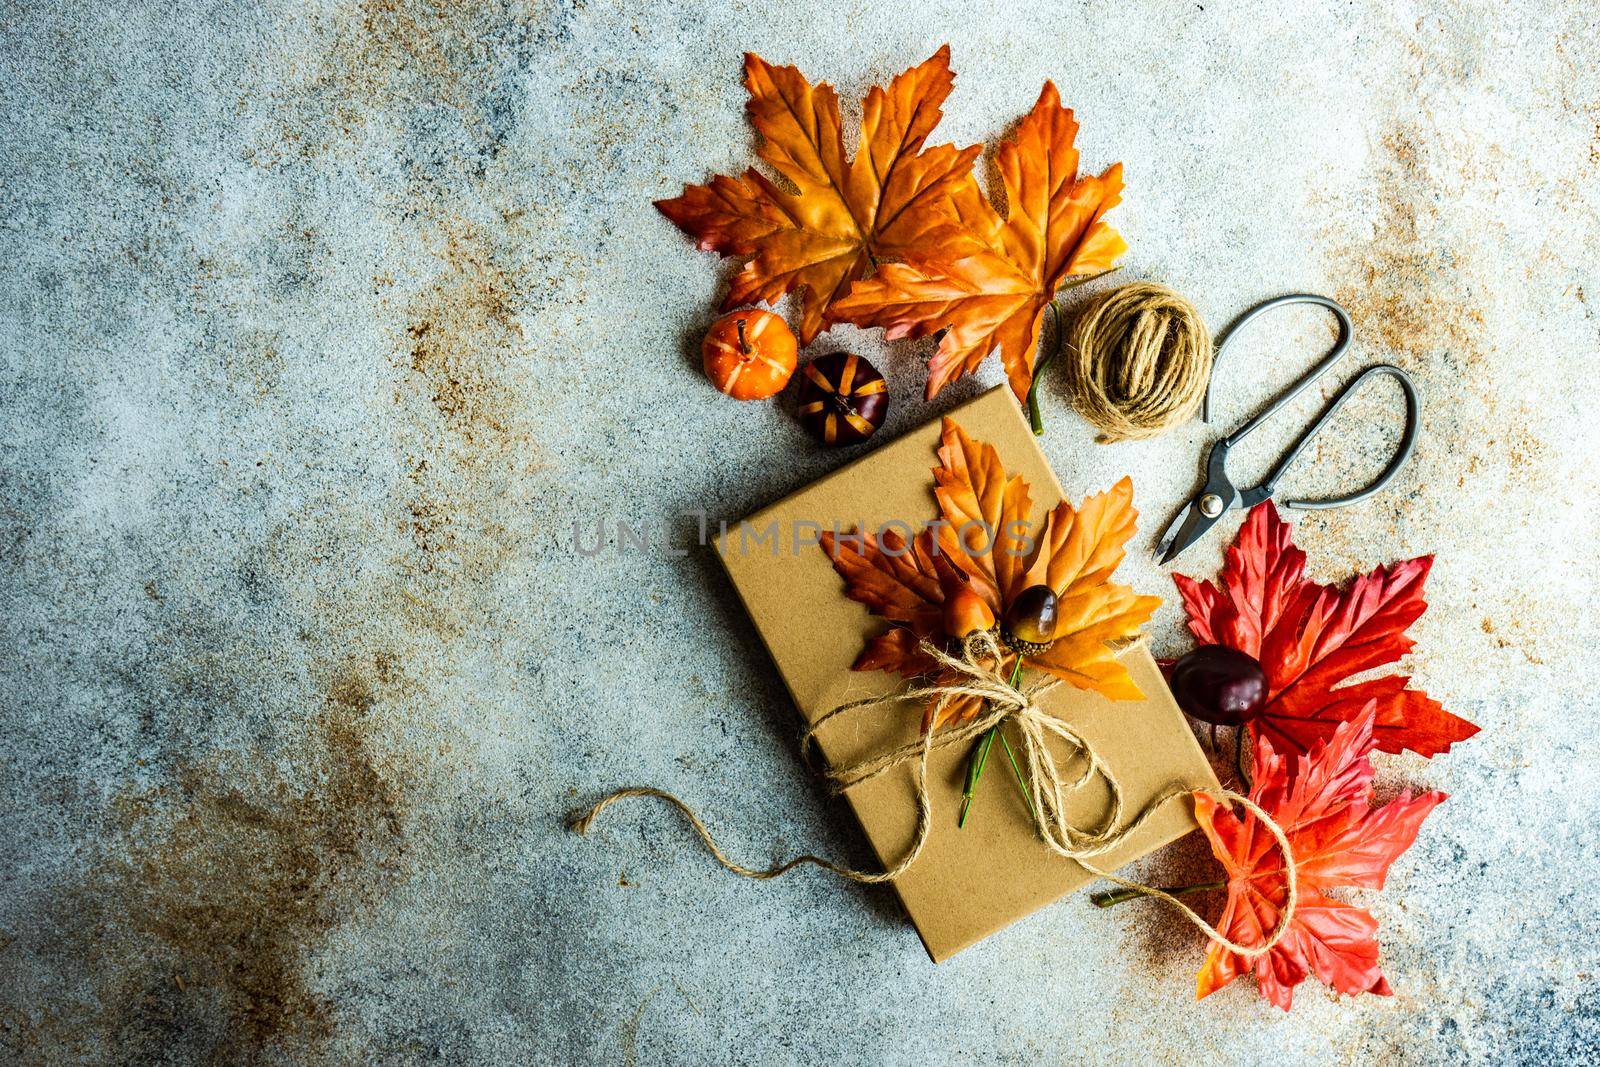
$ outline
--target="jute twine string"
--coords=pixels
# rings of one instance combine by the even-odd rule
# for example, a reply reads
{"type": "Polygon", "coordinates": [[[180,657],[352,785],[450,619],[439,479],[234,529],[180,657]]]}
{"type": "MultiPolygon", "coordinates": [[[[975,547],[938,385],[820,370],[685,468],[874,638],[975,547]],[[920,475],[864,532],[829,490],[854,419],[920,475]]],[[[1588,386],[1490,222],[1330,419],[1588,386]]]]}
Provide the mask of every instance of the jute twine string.
{"type": "Polygon", "coordinates": [[[1204,396],[1213,360],[1211,337],[1194,306],[1177,292],[1155,283],[1137,282],[1109,289],[1092,299],[1072,320],[1064,343],[1065,371],[1076,410],[1101,431],[1097,439],[1102,443],[1153,437],[1194,416],[1204,396]]]}
{"type": "Polygon", "coordinates": [[[802,746],[807,755],[817,731],[833,719],[862,709],[931,698],[943,704],[965,696],[985,700],[985,710],[972,720],[940,731],[928,730],[917,740],[845,767],[822,772],[836,794],[914,761],[917,825],[911,846],[900,860],[881,872],[857,870],[814,855],[802,854],[765,869],[742,866],[722,852],[706,825],[686,803],[665,790],[636,786],[612,792],[570,822],[570,829],[586,835],[601,812],[616,802],[635,797],[657,797],[675,806],[691,824],[718,862],[737,875],[762,881],[809,863],[858,883],[887,883],[907,871],[920,858],[931,832],[933,807],[926,776],[932,752],[976,739],[994,727],[1012,722],[1020,732],[1025,782],[1032,799],[1036,830],[1051,851],[1093,874],[1142,895],[1162,899],[1180,911],[1194,925],[1231,952],[1251,959],[1270,951],[1286,934],[1298,903],[1298,879],[1295,859],[1283,830],[1273,818],[1243,794],[1223,788],[1218,794],[1251,812],[1275,839],[1284,861],[1287,893],[1276,927],[1262,945],[1250,946],[1231,941],[1178,897],[1153,886],[1120,877],[1091,861],[1123,845],[1169,802],[1192,794],[1184,787],[1170,789],[1146,805],[1130,822],[1122,823],[1125,806],[1122,784],[1081,734],[1037,706],[1036,699],[1062,683],[1055,679],[1023,688],[1013,687],[1000,670],[1001,652],[992,633],[970,639],[959,657],[924,641],[920,649],[958,679],[948,684],[910,687],[894,693],[850,702],[830,710],[803,731],[802,746]],[[1067,795],[1097,776],[1106,783],[1111,799],[1109,811],[1096,827],[1075,827],[1067,817],[1067,795]],[[1083,767],[1076,776],[1066,776],[1046,740],[1053,736],[1069,746],[1068,763],[1081,760],[1083,767]]]}

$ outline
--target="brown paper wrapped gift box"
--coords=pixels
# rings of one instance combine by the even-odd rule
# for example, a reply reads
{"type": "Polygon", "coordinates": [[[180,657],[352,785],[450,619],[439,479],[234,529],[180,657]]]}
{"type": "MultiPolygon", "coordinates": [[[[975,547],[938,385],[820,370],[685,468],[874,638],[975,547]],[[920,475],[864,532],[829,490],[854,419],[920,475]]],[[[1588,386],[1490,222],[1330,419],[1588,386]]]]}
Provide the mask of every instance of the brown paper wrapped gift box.
{"type": "MultiPolygon", "coordinates": [[[[916,529],[936,515],[931,479],[941,422],[934,420],[746,519],[742,531],[731,526],[720,547],[725,566],[802,715],[811,722],[841,703],[894,690],[899,682],[886,673],[849,670],[865,639],[887,624],[844,595],[844,585],[816,540],[817,529],[877,530],[884,521],[901,520],[916,529]],[[775,527],[776,538],[756,537],[775,527]]],[[[925,852],[893,885],[935,963],[1074,890],[1092,878],[1080,866],[1052,854],[1037,837],[1008,766],[993,757],[977,790],[973,816],[962,830],[955,824],[968,751],[963,745],[935,752],[929,768],[935,820],[925,852]]],[[[1121,656],[1146,698],[1119,702],[1062,686],[1045,695],[1039,704],[1083,733],[1124,785],[1129,818],[1169,787],[1216,788],[1216,778],[1147,650],[1138,645],[1121,656]]],[[[1001,386],[950,413],[972,437],[995,444],[1008,473],[1022,473],[1032,487],[1036,525],[1064,495],[1009,391],[1001,386]]],[[[914,766],[910,763],[845,793],[882,864],[902,857],[915,832],[914,766]]],[[[918,737],[921,707],[885,704],[826,727],[817,742],[832,766],[846,766],[918,737]]],[[[1109,869],[1133,860],[1195,829],[1191,808],[1176,800],[1101,863],[1109,869]]],[[[1079,826],[1104,816],[1109,794],[1097,779],[1076,794],[1071,813],[1079,826]]]]}

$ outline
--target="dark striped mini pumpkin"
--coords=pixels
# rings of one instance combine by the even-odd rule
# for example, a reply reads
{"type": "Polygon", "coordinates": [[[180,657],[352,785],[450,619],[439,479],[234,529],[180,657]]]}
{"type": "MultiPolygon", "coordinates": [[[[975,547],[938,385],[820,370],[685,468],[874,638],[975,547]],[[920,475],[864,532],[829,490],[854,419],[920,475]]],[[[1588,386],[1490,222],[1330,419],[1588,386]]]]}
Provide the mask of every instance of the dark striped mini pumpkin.
{"type": "Polygon", "coordinates": [[[856,444],[869,438],[884,421],[889,406],[885,379],[869,361],[852,353],[836,352],[818,357],[801,368],[797,415],[803,426],[825,446],[856,444]]]}

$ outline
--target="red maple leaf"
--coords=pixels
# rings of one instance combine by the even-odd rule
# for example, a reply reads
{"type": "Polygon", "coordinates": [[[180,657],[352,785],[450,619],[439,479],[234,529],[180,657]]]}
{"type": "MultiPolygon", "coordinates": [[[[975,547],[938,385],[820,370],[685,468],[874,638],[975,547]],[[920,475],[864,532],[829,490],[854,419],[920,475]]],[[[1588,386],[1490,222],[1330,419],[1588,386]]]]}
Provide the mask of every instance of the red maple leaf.
{"type": "MultiPolygon", "coordinates": [[[[1251,798],[1284,829],[1297,865],[1298,902],[1287,933],[1269,952],[1250,960],[1214,943],[1197,978],[1197,995],[1203,998],[1254,968],[1263,997],[1287,1011],[1294,987],[1311,975],[1342,993],[1392,993],[1378,965],[1377,921],[1368,911],[1325,895],[1335,887],[1382,888],[1389,866],[1412,844],[1424,819],[1447,795],[1437,791],[1397,799],[1379,808],[1372,805],[1373,702],[1353,718],[1336,726],[1330,738],[1290,761],[1276,753],[1267,739],[1257,740],[1251,798]]],[[[1242,819],[1203,793],[1196,795],[1196,817],[1227,872],[1227,904],[1216,928],[1240,945],[1262,945],[1277,924],[1287,897],[1287,876],[1276,842],[1252,814],[1242,819]]]]}
{"type": "Polygon", "coordinates": [[[1422,589],[1433,560],[1428,555],[1377,569],[1341,589],[1304,580],[1305,553],[1292,544],[1290,528],[1267,501],[1253,508],[1228,553],[1217,585],[1174,574],[1194,634],[1201,642],[1227,645],[1259,659],[1269,682],[1269,700],[1252,725],[1259,735],[1288,750],[1305,752],[1371,703],[1376,705],[1375,744],[1385,752],[1413,751],[1430,757],[1479,732],[1477,726],[1444,710],[1436,700],[1409,685],[1409,675],[1396,673],[1352,684],[1343,684],[1359,673],[1399,661],[1416,643],[1404,632],[1427,609],[1422,589]]]}

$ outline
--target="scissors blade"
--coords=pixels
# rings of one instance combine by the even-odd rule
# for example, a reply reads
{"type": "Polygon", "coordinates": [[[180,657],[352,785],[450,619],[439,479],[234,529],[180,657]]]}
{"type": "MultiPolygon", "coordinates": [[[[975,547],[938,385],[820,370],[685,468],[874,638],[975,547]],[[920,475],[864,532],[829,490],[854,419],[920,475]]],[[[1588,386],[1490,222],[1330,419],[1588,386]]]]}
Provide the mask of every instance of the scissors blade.
{"type": "Polygon", "coordinates": [[[1167,551],[1185,520],[1194,507],[1193,502],[1179,508],[1175,516],[1158,539],[1152,552],[1158,559],[1167,551]]]}
{"type": "Polygon", "coordinates": [[[1191,502],[1172,522],[1156,550],[1161,553],[1158,565],[1165,566],[1198,540],[1217,522],[1220,515],[1211,518],[1203,514],[1197,500],[1191,502]]]}

